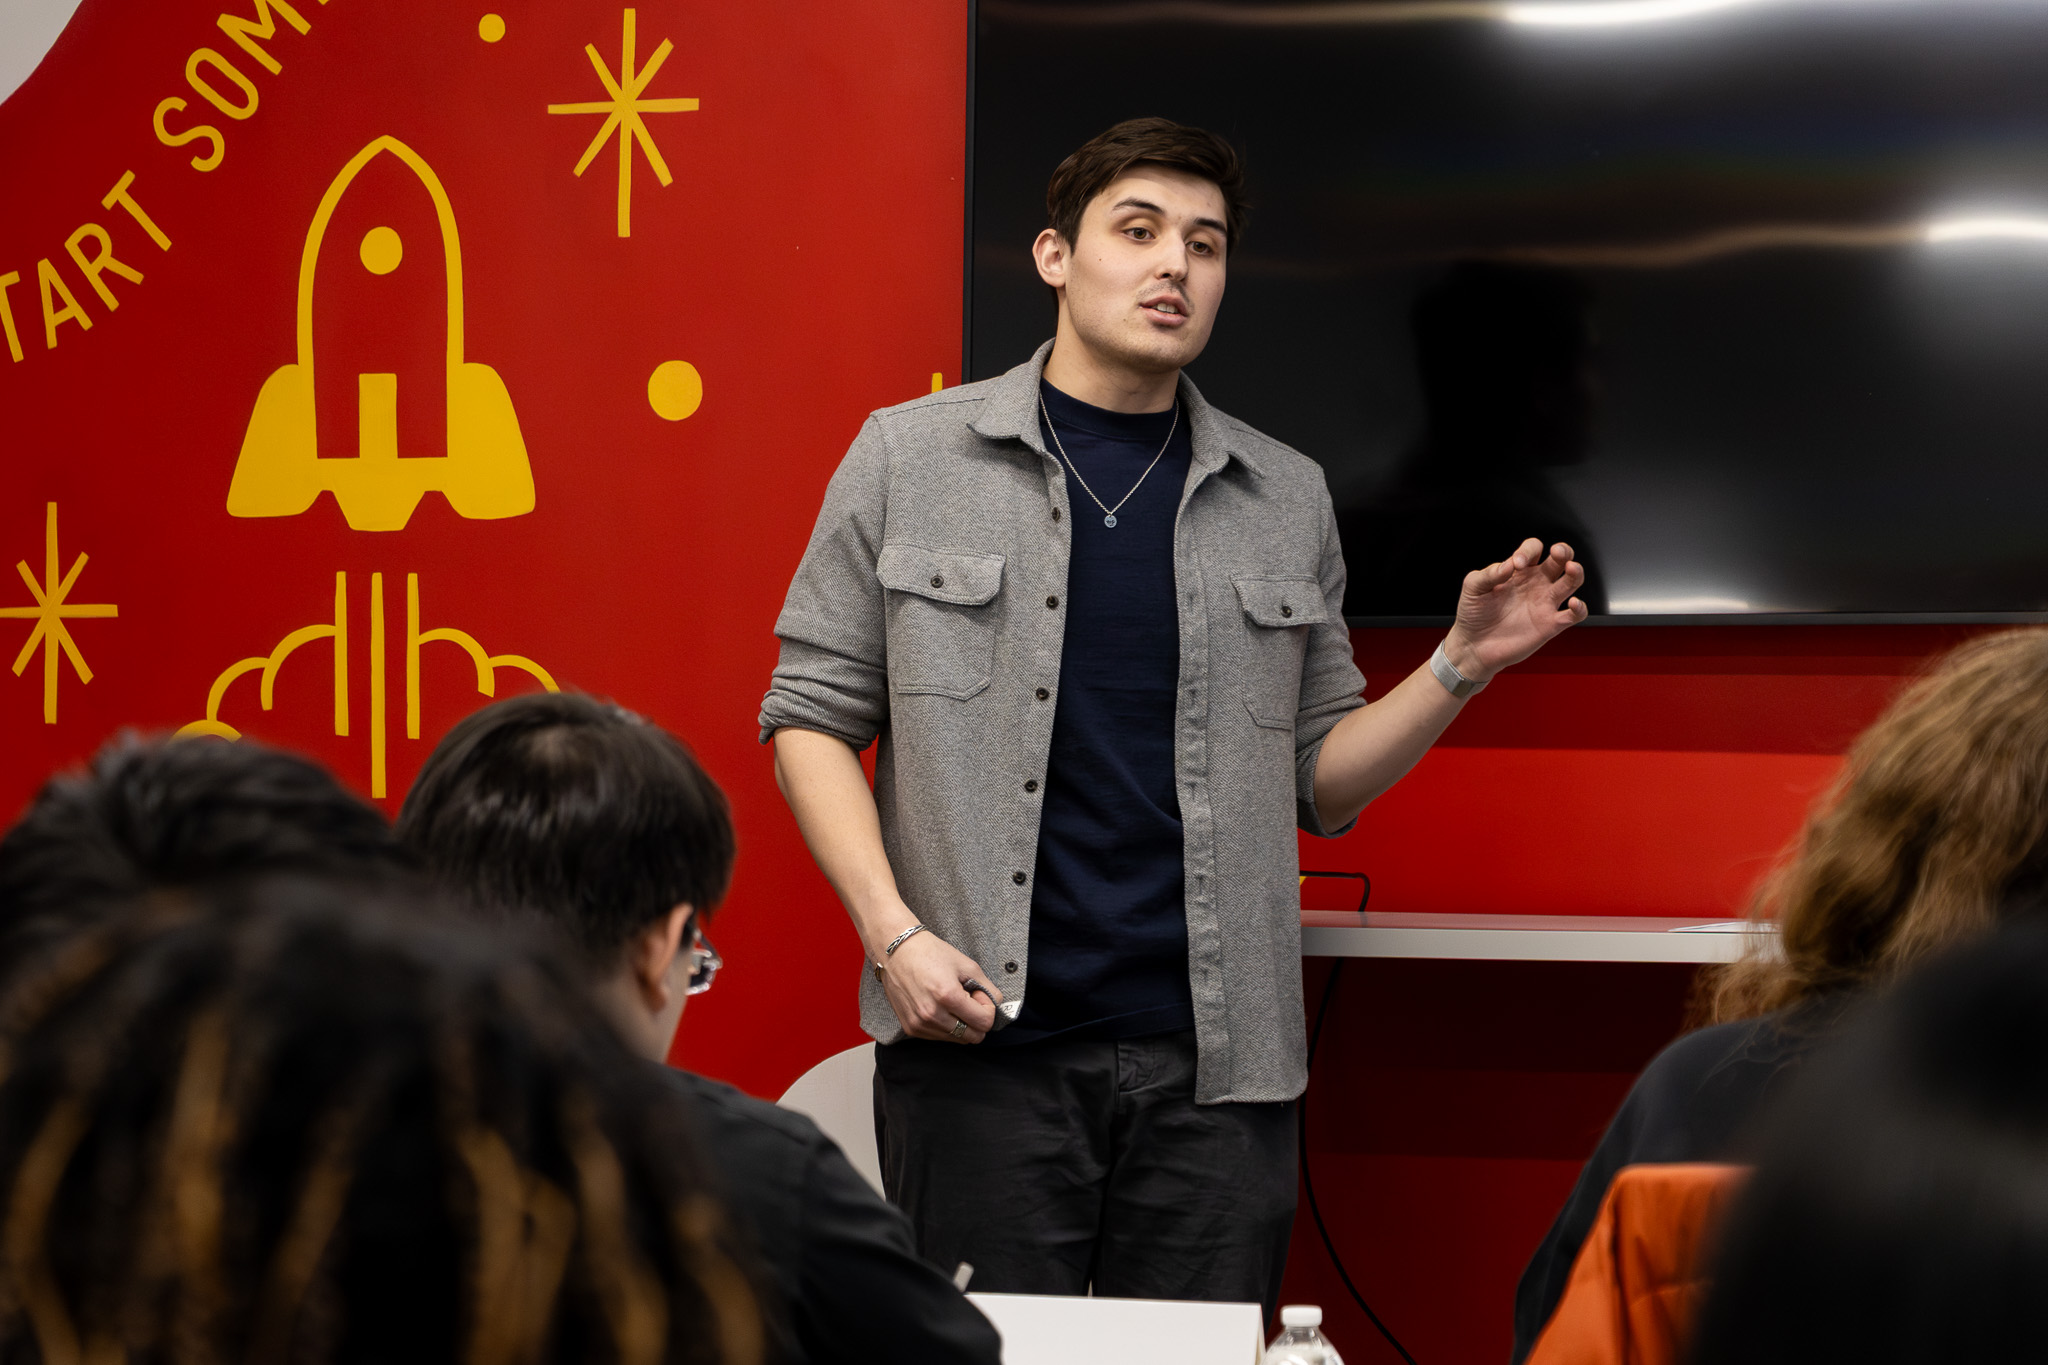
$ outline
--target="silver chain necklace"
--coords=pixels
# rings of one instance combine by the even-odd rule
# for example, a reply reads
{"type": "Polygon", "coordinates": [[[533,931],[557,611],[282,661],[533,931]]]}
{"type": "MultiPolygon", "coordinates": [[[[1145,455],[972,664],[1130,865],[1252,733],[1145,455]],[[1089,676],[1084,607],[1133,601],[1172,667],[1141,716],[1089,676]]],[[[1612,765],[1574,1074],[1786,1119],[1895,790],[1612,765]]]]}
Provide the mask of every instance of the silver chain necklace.
{"type": "Polygon", "coordinates": [[[1114,528],[1118,523],[1116,513],[1136,492],[1165,453],[1177,429],[1178,415],[1178,401],[1176,397],[1173,419],[1166,440],[1139,479],[1114,507],[1105,505],[1080,474],[1065,451],[1041,394],[1039,400],[1048,431],[1063,462],[1090,497],[1104,513],[1104,526],[1114,528]]]}

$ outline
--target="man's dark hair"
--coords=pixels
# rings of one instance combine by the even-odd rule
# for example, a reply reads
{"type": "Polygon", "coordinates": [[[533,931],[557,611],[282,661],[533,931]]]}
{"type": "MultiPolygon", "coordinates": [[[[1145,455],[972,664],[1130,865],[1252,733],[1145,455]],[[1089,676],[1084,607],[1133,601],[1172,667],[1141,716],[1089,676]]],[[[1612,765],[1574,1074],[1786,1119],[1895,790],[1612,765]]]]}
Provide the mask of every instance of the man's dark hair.
{"type": "Polygon", "coordinates": [[[484,906],[541,914],[572,936],[600,967],[610,967],[632,935],[685,901],[707,919],[727,889],[736,851],[727,798],[682,744],[664,730],[617,706],[577,694],[534,693],[489,705],[455,725],[431,754],[402,806],[397,833],[447,888],[484,906]]]}
{"type": "Polygon", "coordinates": [[[1696,1365],[1753,1365],[2048,1359],[2048,1317],[2040,1312],[2040,1286],[2048,1280],[2048,930],[2031,914],[2022,922],[1925,968],[1867,1006],[1789,1088],[1758,1142],[1756,1169],[1729,1214],[1692,1358],[1696,1365]]]}
{"type": "Polygon", "coordinates": [[[1226,205],[1226,253],[1240,244],[1250,207],[1245,196],[1242,159],[1230,143],[1211,132],[1155,117],[1125,120],[1088,141],[1064,160],[1054,172],[1047,189],[1048,224],[1070,247],[1076,242],[1085,207],[1121,175],[1140,165],[1160,166],[1204,179],[1218,186],[1226,205]]]}
{"type": "Polygon", "coordinates": [[[412,866],[382,813],[345,789],[328,771],[304,757],[251,743],[202,738],[144,740],[125,734],[103,747],[86,770],[51,778],[0,842],[0,940],[40,937],[153,891],[175,891],[235,878],[286,872],[364,878],[392,875],[412,866]]]}
{"type": "Polygon", "coordinates": [[[479,926],[414,892],[286,879],[152,897],[65,939],[0,997],[0,1211],[8,1252],[0,1261],[0,1359],[25,1360],[437,1362],[748,1365],[759,1360],[761,1324],[674,1091],[623,1045],[574,972],[512,935],[479,926]]]}

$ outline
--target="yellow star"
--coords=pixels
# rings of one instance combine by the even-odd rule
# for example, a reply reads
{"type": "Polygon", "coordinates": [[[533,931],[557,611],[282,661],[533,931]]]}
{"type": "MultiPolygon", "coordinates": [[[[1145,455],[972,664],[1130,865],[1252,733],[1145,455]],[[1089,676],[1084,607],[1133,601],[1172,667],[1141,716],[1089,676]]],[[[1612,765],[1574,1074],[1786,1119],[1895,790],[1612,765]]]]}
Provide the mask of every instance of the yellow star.
{"type": "Polygon", "coordinates": [[[17,569],[37,605],[0,608],[0,618],[31,618],[37,623],[14,662],[12,672],[20,677],[39,644],[44,652],[44,719],[46,724],[56,724],[59,654],[69,658],[82,684],[93,678],[64,622],[65,618],[106,618],[118,616],[118,607],[111,604],[70,604],[65,601],[89,559],[81,552],[68,573],[59,580],[58,509],[56,502],[46,504],[46,579],[39,584],[26,561],[17,562],[17,569]]]}
{"type": "Polygon", "coordinates": [[[630,200],[634,144],[640,146],[662,186],[672,184],[672,177],[643,120],[644,113],[697,111],[700,102],[695,98],[641,99],[642,93],[673,50],[673,44],[664,38],[644,67],[635,72],[636,10],[624,9],[622,63],[616,80],[593,45],[584,48],[610,100],[548,105],[549,114],[607,114],[607,118],[573,170],[579,178],[613,134],[618,131],[619,160],[617,236],[630,237],[630,200]]]}

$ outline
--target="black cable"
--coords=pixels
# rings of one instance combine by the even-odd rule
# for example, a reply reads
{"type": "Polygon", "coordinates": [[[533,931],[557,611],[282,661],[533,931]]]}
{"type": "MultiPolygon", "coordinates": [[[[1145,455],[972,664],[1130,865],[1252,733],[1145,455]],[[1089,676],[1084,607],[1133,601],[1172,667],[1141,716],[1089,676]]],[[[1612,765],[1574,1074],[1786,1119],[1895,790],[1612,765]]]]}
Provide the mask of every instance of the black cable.
{"type": "MultiPolygon", "coordinates": [[[[1316,1198],[1309,1161],[1307,1093],[1305,1089],[1300,1103],[1298,1117],[1299,1158],[1304,1186],[1313,1220],[1331,1262],[1349,1294],[1373,1325],[1407,1365],[1417,1365],[1416,1360],[1380,1319],[1349,1276],[1323,1218],[1316,1198]]],[[[1324,986],[1314,1025],[1308,1042],[1307,1069],[1311,1077],[1317,1045],[1346,960],[1340,957],[1335,959],[1324,986]]]]}

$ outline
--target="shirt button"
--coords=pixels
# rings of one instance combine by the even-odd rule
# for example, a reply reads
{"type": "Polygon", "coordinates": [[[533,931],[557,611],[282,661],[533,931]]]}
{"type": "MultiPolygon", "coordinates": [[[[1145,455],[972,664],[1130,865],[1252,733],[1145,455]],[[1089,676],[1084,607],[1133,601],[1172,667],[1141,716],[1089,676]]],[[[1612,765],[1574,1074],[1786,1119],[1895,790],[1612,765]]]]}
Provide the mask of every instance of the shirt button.
{"type": "Polygon", "coordinates": [[[935,589],[943,588],[944,582],[942,575],[933,575],[930,581],[931,586],[935,589]]]}
{"type": "Polygon", "coordinates": [[[1059,603],[1059,599],[1057,595],[1049,595],[1046,599],[1046,604],[1049,609],[1057,609],[1059,603]]]}
{"type": "Polygon", "coordinates": [[[1039,783],[1035,780],[1027,780],[1024,785],[1024,790],[1028,793],[1034,793],[1038,788],[1039,783]]]}
{"type": "MultiPolygon", "coordinates": [[[[1280,610],[1280,614],[1285,618],[1291,618],[1293,613],[1290,605],[1283,604],[1280,610]]],[[[936,579],[933,586],[938,586],[936,579]]]]}
{"type": "Polygon", "coordinates": [[[1036,698],[1042,701],[1049,699],[1050,694],[1048,689],[1041,687],[1035,691],[1036,698]]]}
{"type": "MultiPolygon", "coordinates": [[[[1051,510],[1051,518],[1056,522],[1060,520],[1062,515],[1060,510],[1056,507],[1051,510]]],[[[1014,963],[1010,969],[1014,971],[1014,963]]]]}
{"type": "Polygon", "coordinates": [[[1023,885],[1027,879],[1026,873],[1022,871],[1015,871],[1012,875],[1012,882],[1018,885],[1023,885]]]}
{"type": "Polygon", "coordinates": [[[1018,971],[1018,964],[1014,961],[1009,961],[1004,964],[1004,972],[1013,974],[1018,971]]]}

